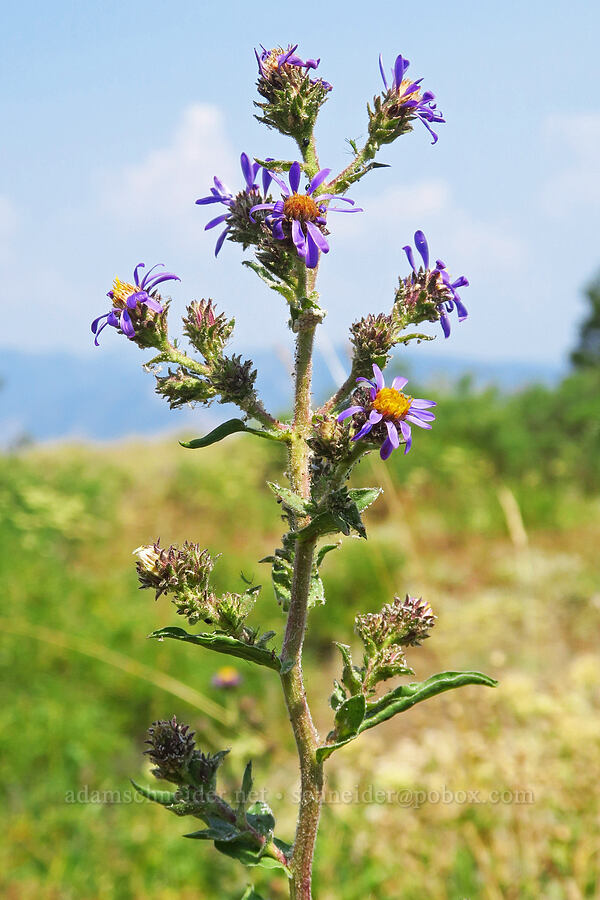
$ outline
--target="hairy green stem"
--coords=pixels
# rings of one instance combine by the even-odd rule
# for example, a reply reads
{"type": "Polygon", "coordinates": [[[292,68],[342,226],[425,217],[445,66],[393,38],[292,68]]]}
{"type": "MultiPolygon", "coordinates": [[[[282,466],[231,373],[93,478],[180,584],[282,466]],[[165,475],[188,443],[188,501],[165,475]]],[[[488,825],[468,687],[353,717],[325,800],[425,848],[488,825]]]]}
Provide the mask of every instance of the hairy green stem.
{"type": "MultiPolygon", "coordinates": [[[[302,668],[302,651],[306,627],[309,593],[316,540],[302,542],[296,541],[290,605],[281,655],[282,667],[281,680],[286,703],[298,751],[301,779],[301,795],[293,853],[290,863],[290,897],[294,900],[311,900],[312,864],[322,801],[323,776],[322,763],[317,761],[316,750],[321,741],[313,723],[305,692],[302,668]]],[[[296,346],[294,420],[289,451],[289,478],[293,490],[307,500],[310,496],[310,453],[307,440],[311,424],[311,382],[314,335],[318,319],[311,313],[301,315],[298,321],[296,346]]],[[[297,300],[301,302],[308,289],[306,268],[301,260],[298,271],[297,300]]],[[[296,527],[306,524],[307,519],[299,518],[296,527]]],[[[310,288],[314,287],[315,273],[311,273],[310,288]]]]}

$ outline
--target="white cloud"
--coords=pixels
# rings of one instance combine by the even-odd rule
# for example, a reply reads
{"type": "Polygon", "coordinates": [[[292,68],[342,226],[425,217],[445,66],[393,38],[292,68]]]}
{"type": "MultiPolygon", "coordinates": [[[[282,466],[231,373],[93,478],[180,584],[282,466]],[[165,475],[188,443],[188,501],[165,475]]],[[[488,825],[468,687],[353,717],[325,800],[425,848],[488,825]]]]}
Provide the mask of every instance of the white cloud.
{"type": "Polygon", "coordinates": [[[445,258],[458,260],[455,265],[469,266],[470,271],[495,266],[511,269],[521,264],[524,258],[524,250],[517,236],[501,223],[483,220],[456,204],[450,184],[441,179],[430,179],[408,185],[394,185],[385,192],[360,201],[365,210],[364,214],[344,216],[343,229],[338,228],[338,217],[335,222],[335,231],[344,239],[367,241],[374,235],[379,244],[383,239],[394,245],[409,243],[416,228],[422,227],[429,239],[432,252],[445,258]],[[437,235],[443,240],[443,248],[438,248],[437,235]]]}
{"type": "Polygon", "coordinates": [[[544,130],[548,138],[556,149],[563,166],[542,188],[542,205],[545,210],[557,216],[583,208],[600,210],[600,157],[598,153],[600,142],[600,113],[554,115],[547,118],[544,130]]]}
{"type": "Polygon", "coordinates": [[[156,222],[157,219],[168,220],[170,231],[175,224],[178,235],[187,232],[191,226],[195,234],[203,228],[207,218],[201,216],[194,204],[195,199],[208,193],[215,174],[235,186],[236,171],[235,154],[225,134],[223,115],[219,108],[212,105],[199,103],[186,107],[169,145],[151,151],[138,163],[106,176],[103,183],[103,204],[112,216],[125,223],[156,222]]]}

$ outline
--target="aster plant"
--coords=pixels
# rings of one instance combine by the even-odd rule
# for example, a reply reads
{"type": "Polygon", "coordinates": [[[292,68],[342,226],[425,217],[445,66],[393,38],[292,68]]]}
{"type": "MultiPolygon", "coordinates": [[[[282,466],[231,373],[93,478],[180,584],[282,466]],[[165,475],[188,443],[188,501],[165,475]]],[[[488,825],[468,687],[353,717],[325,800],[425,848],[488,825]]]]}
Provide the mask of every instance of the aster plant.
{"type": "MultiPolygon", "coordinates": [[[[185,837],[213,843],[216,849],[245,865],[271,867],[288,878],[290,898],[310,900],[312,865],[323,795],[324,769],[327,759],[361,734],[437,694],[466,685],[495,685],[482,673],[445,671],[420,682],[406,657],[428,637],[436,618],[425,598],[398,595],[378,611],[357,613],[355,624],[362,648],[354,663],[350,644],[338,642],[342,664],[329,701],[333,715],[328,735],[317,733],[305,688],[302,658],[309,609],[326,601],[321,569],[328,554],[341,545],[340,535],[366,537],[363,513],[380,495],[380,487],[356,488],[349,485],[350,472],[368,453],[377,452],[386,461],[396,449],[411,450],[415,425],[419,430],[413,453],[435,423],[436,402],[406,393],[407,379],[399,374],[386,385],[383,373],[395,347],[432,338],[417,329],[424,323],[439,323],[448,338],[452,312],[463,322],[468,313],[457,291],[469,284],[464,275],[453,280],[440,259],[431,267],[427,240],[420,229],[414,235],[418,266],[410,243],[403,247],[412,271],[401,276],[389,310],[366,315],[350,326],[352,360],[347,379],[319,408],[314,408],[311,390],[314,338],[325,314],[317,287],[318,268],[330,248],[330,212],[365,213],[346,192],[381,163],[374,161],[379,150],[422,123],[437,141],[433,127],[444,123],[431,91],[407,77],[408,60],[399,54],[390,77],[379,60],[384,89],[368,107],[365,146],[352,141],[353,159],[337,176],[320,164],[314,134],[315,120],[333,87],[316,73],[321,60],[301,57],[295,44],[258,51],[258,121],[294,139],[297,149],[290,160],[241,155],[242,188],[235,194],[216,175],[208,193],[195,201],[200,206],[225,207],[204,226],[209,230],[222,225],[215,253],[229,240],[252,252],[244,261],[284,303],[295,344],[294,405],[289,418],[278,418],[268,411],[255,389],[257,373],[251,361],[226,352],[235,324],[210,298],[191,301],[182,320],[188,350],[169,335],[169,302],[158,290],[180,278],[158,266],[141,276],[142,263],[135,267],[132,283],[116,279],[108,295],[112,307],[91,324],[95,342],[108,324],[138,346],[156,351],[145,367],[156,375],[156,390],[174,408],[189,404],[233,403],[241,413],[202,437],[183,443],[185,449],[199,450],[238,432],[281,444],[287,449],[287,467],[282,483],[267,484],[286,521],[280,546],[260,562],[270,565],[273,591],[282,613],[282,638],[251,623],[260,601],[260,587],[245,583],[241,589],[218,593],[211,577],[218,560],[197,542],[166,546],[155,540],[135,550],[140,587],[169,598],[186,627],[171,625],[154,632],[151,638],[181,641],[262,669],[265,677],[279,679],[298,751],[301,792],[295,836],[289,841],[277,833],[274,814],[265,801],[253,801],[251,762],[247,765],[233,806],[216,784],[227,750],[210,753],[198,749],[191,728],[172,717],[150,725],[147,751],[156,777],[171,784],[168,791],[135,786],[145,796],[179,816],[196,818],[202,825],[185,837]],[[383,685],[393,679],[403,679],[389,689],[383,685]]],[[[244,676],[229,663],[214,678],[215,687],[233,690],[244,676]]],[[[250,887],[243,897],[260,898],[250,887]]]]}

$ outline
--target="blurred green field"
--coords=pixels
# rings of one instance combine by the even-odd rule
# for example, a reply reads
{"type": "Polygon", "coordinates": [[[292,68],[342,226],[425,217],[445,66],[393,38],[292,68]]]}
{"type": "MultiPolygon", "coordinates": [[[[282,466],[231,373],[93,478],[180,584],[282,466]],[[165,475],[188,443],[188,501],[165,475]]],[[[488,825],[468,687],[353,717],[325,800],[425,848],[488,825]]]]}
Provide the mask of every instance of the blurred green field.
{"type": "MultiPolygon", "coordinates": [[[[384,464],[373,453],[355,471],[356,484],[382,484],[386,492],[369,512],[369,541],[346,539],[343,552],[331,553],[322,569],[329,602],[311,615],[307,649],[307,687],[322,734],[330,730],[329,692],[340,667],[331,639],[355,642],[351,629],[355,613],[376,610],[396,593],[423,594],[439,618],[431,639],[408,655],[420,679],[443,669],[478,668],[500,679],[497,690],[472,687],[438,697],[366,734],[328,761],[328,792],[316,862],[315,893],[321,900],[456,898],[579,898],[600,896],[600,744],[598,628],[600,616],[600,395],[597,373],[570,377],[558,389],[532,388],[512,397],[473,390],[466,381],[440,404],[435,430],[416,436],[413,453],[384,464]]],[[[250,880],[271,900],[287,896],[280,878],[244,868],[201,844],[181,839],[191,824],[133,796],[128,778],[152,782],[142,751],[147,725],[173,714],[195,727],[199,743],[212,750],[233,747],[221,772],[231,790],[238,784],[247,758],[254,758],[256,787],[268,786],[281,838],[293,838],[296,773],[294,749],[275,673],[239,663],[243,684],[229,693],[211,687],[211,677],[227,659],[192,646],[146,641],[153,628],[182,623],[168,601],[138,590],[131,551],[159,536],[163,543],[194,539],[223,556],[214,572],[220,588],[239,589],[241,571],[264,585],[254,621],[282,633],[282,619],[270,589],[268,568],[255,562],[276,547],[282,526],[278,507],[262,486],[283,467],[282,448],[243,435],[202,451],[183,451],[175,441],[105,446],[62,446],[26,449],[0,457],[0,568],[4,590],[0,635],[0,756],[4,835],[0,857],[0,895],[9,898],[118,898],[220,898],[238,900],[250,880]]]]}

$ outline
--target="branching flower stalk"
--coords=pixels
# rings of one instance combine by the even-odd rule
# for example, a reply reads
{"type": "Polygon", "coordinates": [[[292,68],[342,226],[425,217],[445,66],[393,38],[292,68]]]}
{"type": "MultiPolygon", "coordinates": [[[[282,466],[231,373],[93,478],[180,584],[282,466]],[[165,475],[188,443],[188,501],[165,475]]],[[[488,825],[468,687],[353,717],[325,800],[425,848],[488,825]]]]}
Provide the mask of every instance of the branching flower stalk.
{"type": "MultiPolygon", "coordinates": [[[[355,623],[362,646],[360,664],[354,664],[350,644],[337,642],[343,665],[329,702],[334,714],[331,732],[323,739],[315,728],[305,689],[302,655],[310,607],[326,602],[320,570],[326,556],[340,545],[339,535],[367,537],[361,513],[376,500],[381,488],[350,488],[347,483],[353,467],[367,454],[377,450],[385,461],[399,448],[411,451],[414,426],[429,431],[435,420],[435,402],[406,393],[407,379],[398,375],[386,384],[383,372],[396,346],[433,338],[417,329],[424,323],[439,322],[446,338],[450,335],[450,314],[455,310],[460,323],[468,316],[457,290],[469,284],[464,275],[452,280],[443,261],[430,262],[428,242],[420,229],[414,235],[418,266],[410,244],[403,248],[412,271],[400,278],[389,311],[363,316],[351,326],[352,361],[348,378],[320,408],[313,411],[311,386],[315,332],[325,316],[316,287],[319,264],[329,249],[329,217],[332,212],[363,213],[346,191],[380,163],[373,162],[380,148],[412,130],[419,120],[438,141],[431,125],[444,122],[431,93],[406,76],[409,62],[399,54],[389,79],[380,60],[384,91],[368,108],[368,139],[351,163],[335,177],[320,166],[314,134],[315,121],[333,86],[314,74],[321,60],[300,58],[297,45],[258,50],[258,120],[295,140],[302,160],[253,159],[243,152],[240,159],[244,182],[240,191],[230,190],[216,175],[209,193],[196,200],[198,205],[226,208],[206,224],[207,231],[222,225],[214,255],[230,241],[254,252],[244,263],[285,302],[295,343],[294,408],[289,421],[275,419],[257,395],[253,362],[225,352],[235,326],[208,298],[189,303],[182,323],[189,351],[169,337],[168,314],[171,301],[160,296],[159,287],[180,278],[156,265],[142,277],[143,263],[135,267],[132,282],[116,278],[108,296],[112,307],[91,324],[95,342],[109,325],[140,347],[155,352],[145,367],[156,375],[156,390],[174,408],[187,404],[234,403],[244,416],[225,421],[210,433],[181,445],[197,450],[239,432],[286,444],[288,486],[268,483],[289,525],[278,548],[261,562],[270,563],[274,594],[286,618],[279,652],[270,646],[276,635],[249,624],[261,587],[246,583],[219,595],[210,581],[217,558],[193,541],[163,547],[158,540],[136,549],[139,586],[169,597],[176,611],[196,632],[172,625],[153,632],[151,638],[180,640],[278,673],[298,752],[301,792],[294,843],[275,837],[275,817],[265,801],[252,802],[252,767],[249,761],[233,805],[217,789],[217,775],[228,751],[207,754],[196,747],[192,731],[174,718],[153,723],[148,736],[154,775],[176,789],[155,790],[136,784],[137,791],[176,814],[201,820],[203,827],[184,836],[213,843],[216,849],[247,866],[275,866],[287,876],[291,899],[311,899],[312,868],[323,795],[324,765],[328,758],[363,732],[431,697],[467,684],[494,685],[494,679],[477,672],[442,672],[423,681],[402,682],[382,693],[383,683],[415,674],[404,654],[427,638],[436,618],[426,600],[408,595],[383,604],[379,612],[357,614],[355,623]]],[[[225,690],[240,682],[235,669],[224,667],[212,682],[225,690]]]]}

